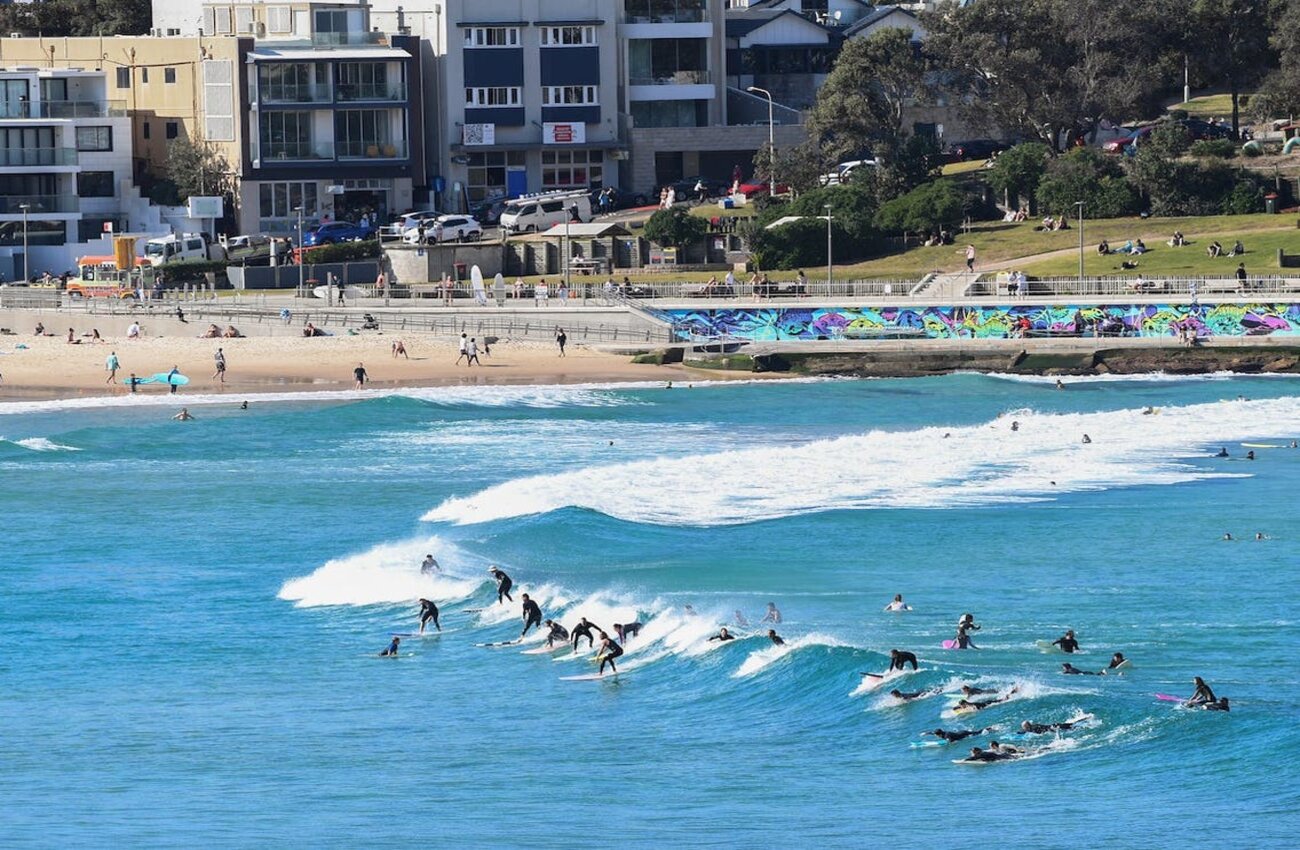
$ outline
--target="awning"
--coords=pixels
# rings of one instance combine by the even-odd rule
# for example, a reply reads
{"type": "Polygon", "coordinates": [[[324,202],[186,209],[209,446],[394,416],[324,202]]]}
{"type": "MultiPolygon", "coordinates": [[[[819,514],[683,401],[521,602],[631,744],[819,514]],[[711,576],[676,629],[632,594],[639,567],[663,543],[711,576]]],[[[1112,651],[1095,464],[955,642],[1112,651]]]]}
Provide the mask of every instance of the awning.
{"type": "Polygon", "coordinates": [[[267,49],[252,51],[247,54],[248,63],[262,61],[307,61],[409,59],[412,55],[403,49],[390,47],[369,49],[353,47],[341,47],[337,48],[305,49],[267,49]]]}

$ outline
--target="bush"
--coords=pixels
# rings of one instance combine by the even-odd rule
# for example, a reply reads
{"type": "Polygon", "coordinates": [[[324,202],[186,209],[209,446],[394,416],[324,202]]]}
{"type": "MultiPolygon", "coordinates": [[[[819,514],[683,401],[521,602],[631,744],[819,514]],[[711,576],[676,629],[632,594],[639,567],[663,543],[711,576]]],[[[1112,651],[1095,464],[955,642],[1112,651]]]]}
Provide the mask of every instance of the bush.
{"type": "Polygon", "coordinates": [[[819,217],[826,215],[826,205],[830,206],[834,224],[844,230],[848,237],[846,245],[851,246],[852,254],[843,249],[839,256],[856,259],[873,254],[879,242],[879,231],[872,225],[877,206],[874,187],[868,179],[840,185],[829,186],[806,192],[794,201],[779,208],[766,211],[760,217],[760,223],[765,226],[783,216],[794,215],[819,217]]]}
{"type": "MultiPolygon", "coordinates": [[[[827,244],[826,223],[824,218],[804,218],[781,226],[771,230],[761,229],[754,234],[751,246],[754,259],[760,268],[766,270],[791,270],[809,266],[825,266],[827,259],[827,244]]],[[[834,243],[835,259],[840,262],[860,256],[861,248],[847,231],[832,218],[832,238],[834,243]]]]}
{"type": "Polygon", "coordinates": [[[1076,201],[1083,201],[1087,218],[1108,218],[1136,214],[1140,208],[1140,197],[1124,178],[1122,169],[1115,160],[1094,149],[1078,148],[1049,162],[1047,170],[1039,185],[1038,200],[1045,212],[1053,215],[1074,214],[1076,201]]]}
{"type": "Polygon", "coordinates": [[[1020,197],[1034,197],[1047,167],[1049,156],[1049,148],[1041,142],[1027,142],[1015,146],[1001,153],[994,162],[993,166],[987,173],[987,181],[996,191],[1005,196],[1012,207],[1018,206],[1020,197]]]}
{"type": "Polygon", "coordinates": [[[939,180],[918,187],[907,193],[883,204],[875,216],[875,224],[883,230],[898,233],[937,233],[947,225],[954,225],[961,221],[967,205],[967,198],[950,180],[939,180]]]}
{"type": "Polygon", "coordinates": [[[703,239],[707,232],[708,224],[704,219],[690,215],[685,207],[675,207],[671,209],[657,211],[647,221],[643,230],[644,238],[663,247],[678,247],[690,244],[703,239]]]}
{"type": "Polygon", "coordinates": [[[1192,156],[1202,158],[1218,158],[1229,159],[1235,156],[1237,152],[1237,145],[1234,141],[1227,139],[1215,139],[1211,140],[1198,140],[1191,145],[1190,152],[1192,156]]]}
{"type": "Polygon", "coordinates": [[[225,261],[192,260],[169,263],[159,267],[163,273],[165,285],[193,282],[206,282],[206,273],[215,273],[220,278],[225,276],[226,269],[229,263],[225,261]]]}
{"type": "Polygon", "coordinates": [[[1223,213],[1231,215],[1241,215],[1265,211],[1265,193],[1263,188],[1252,179],[1243,179],[1236,183],[1232,190],[1224,200],[1223,213]]]}
{"type": "Polygon", "coordinates": [[[349,242],[306,248],[303,252],[304,262],[309,264],[320,263],[333,263],[375,258],[380,255],[380,242],[376,239],[369,239],[358,242],[349,242]]]}

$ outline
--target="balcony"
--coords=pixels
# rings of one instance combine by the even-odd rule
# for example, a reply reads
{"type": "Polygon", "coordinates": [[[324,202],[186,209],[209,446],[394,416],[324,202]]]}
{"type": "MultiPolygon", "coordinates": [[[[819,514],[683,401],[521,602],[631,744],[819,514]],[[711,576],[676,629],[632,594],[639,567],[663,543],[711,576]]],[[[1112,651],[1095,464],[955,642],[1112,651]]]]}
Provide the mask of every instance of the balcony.
{"type": "Polygon", "coordinates": [[[275,104],[329,104],[332,99],[331,86],[327,83],[264,83],[260,83],[258,92],[260,103],[268,105],[275,104]]]}
{"type": "Polygon", "coordinates": [[[625,23],[632,24],[699,23],[708,20],[707,5],[703,0],[625,0],[625,23]]]}
{"type": "Polygon", "coordinates": [[[109,100],[107,101],[11,101],[0,103],[0,119],[56,119],[122,117],[126,117],[125,100],[109,100]]]}
{"type": "Polygon", "coordinates": [[[335,157],[334,145],[330,142],[271,142],[269,143],[252,143],[251,150],[252,158],[260,161],[263,168],[278,162],[310,162],[333,161],[335,157]]]}
{"type": "Polygon", "coordinates": [[[335,143],[339,159],[405,159],[407,155],[407,143],[403,140],[396,141],[346,141],[335,143]]]}
{"type": "Polygon", "coordinates": [[[74,166],[78,163],[77,152],[74,148],[48,148],[35,147],[31,148],[0,148],[0,167],[74,166]]]}
{"type": "Polygon", "coordinates": [[[0,215],[20,216],[25,211],[21,208],[25,203],[29,208],[27,212],[29,217],[53,213],[79,213],[79,198],[75,195],[35,195],[33,196],[0,196],[0,215]]]}
{"type": "Polygon", "coordinates": [[[698,85],[707,85],[712,83],[711,72],[695,70],[666,70],[664,71],[652,71],[652,76],[634,76],[629,78],[629,85],[641,86],[698,85]]]}
{"type": "Polygon", "coordinates": [[[314,32],[311,38],[313,46],[322,47],[345,46],[382,45],[388,43],[386,34],[374,32],[314,32]]]}
{"type": "Polygon", "coordinates": [[[337,89],[337,99],[341,102],[405,102],[407,98],[407,88],[405,82],[395,81],[386,83],[339,83],[337,89]]]}

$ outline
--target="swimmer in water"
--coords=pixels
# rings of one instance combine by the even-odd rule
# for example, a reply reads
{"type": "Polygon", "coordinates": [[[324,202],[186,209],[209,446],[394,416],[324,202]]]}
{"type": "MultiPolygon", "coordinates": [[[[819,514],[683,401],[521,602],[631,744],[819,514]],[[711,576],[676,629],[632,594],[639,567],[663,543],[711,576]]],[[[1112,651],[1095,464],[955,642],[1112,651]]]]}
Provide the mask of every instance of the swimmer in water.
{"type": "Polygon", "coordinates": [[[1091,444],[1092,441],[1089,435],[1085,433],[1082,438],[1082,444],[1091,444]]]}
{"type": "Polygon", "coordinates": [[[1127,661],[1122,652],[1117,652],[1113,654],[1107,669],[1115,669],[1126,663],[1127,661]]]}
{"type": "Polygon", "coordinates": [[[172,417],[173,420],[178,421],[189,421],[195,418],[192,414],[189,413],[187,408],[183,408],[180,412],[172,417]]]}
{"type": "Polygon", "coordinates": [[[781,613],[773,602],[768,602],[767,610],[763,618],[760,622],[778,624],[782,623],[782,617],[781,613]]]}
{"type": "Polygon", "coordinates": [[[1230,532],[1225,532],[1222,538],[1222,540],[1226,541],[1230,541],[1234,540],[1234,539],[1230,532]]]}
{"type": "Polygon", "coordinates": [[[1187,700],[1186,705],[1190,707],[1194,707],[1208,703],[1214,703],[1218,701],[1213,691],[1204,681],[1200,676],[1196,676],[1193,681],[1195,688],[1193,695],[1187,700]]]}
{"type": "Polygon", "coordinates": [[[1055,388],[1058,390],[1064,390],[1066,387],[1062,380],[1058,378],[1055,383],[1055,388]]]}
{"type": "Polygon", "coordinates": [[[388,647],[383,650],[380,654],[381,657],[397,657],[400,641],[399,637],[394,636],[388,647]]]}
{"type": "Polygon", "coordinates": [[[419,599],[420,609],[420,620],[419,633],[423,634],[428,622],[432,621],[438,631],[441,631],[439,620],[439,611],[435,603],[425,598],[419,599]]]}
{"type": "Polygon", "coordinates": [[[1072,630],[1067,630],[1065,634],[1060,638],[1051,642],[1051,645],[1058,646],[1063,653],[1072,654],[1080,650],[1080,646],[1076,639],[1072,630]]]}
{"type": "Polygon", "coordinates": [[[502,604],[503,600],[514,601],[509,592],[513,585],[512,579],[498,567],[492,566],[487,570],[497,582],[498,604],[502,604]]]}
{"type": "Polygon", "coordinates": [[[1020,426],[1018,421],[1013,420],[1011,424],[1011,431],[1016,432],[1018,431],[1020,426]]]}
{"type": "Polygon", "coordinates": [[[776,633],[774,629],[769,629],[767,635],[773,644],[779,646],[785,645],[785,640],[776,633]]]}
{"type": "Polygon", "coordinates": [[[892,601],[885,606],[884,610],[888,612],[895,612],[908,611],[912,610],[911,606],[904,603],[903,598],[901,594],[896,594],[892,601]]]}
{"type": "Polygon", "coordinates": [[[1144,408],[1142,412],[1143,415],[1152,415],[1156,413],[1156,409],[1152,406],[1147,406],[1149,407],[1144,408]]]}
{"type": "Polygon", "coordinates": [[[588,621],[586,617],[582,617],[579,624],[575,625],[571,632],[572,643],[574,652],[577,652],[579,639],[585,636],[588,640],[588,649],[592,648],[594,644],[593,630],[598,631],[603,631],[592,623],[588,621]]]}
{"type": "Polygon", "coordinates": [[[1045,734],[1053,732],[1070,730],[1085,718],[1079,720],[1046,724],[1038,724],[1027,720],[1023,722],[1020,727],[1020,732],[1028,734],[1045,734]]]}
{"type": "Polygon", "coordinates": [[[1069,662],[1062,663],[1062,673],[1069,675],[1105,675],[1105,671],[1097,672],[1087,671],[1076,668],[1069,662]]]}
{"type": "Polygon", "coordinates": [[[529,629],[535,626],[540,630],[542,621],[542,613],[540,608],[536,602],[530,598],[525,592],[522,596],[522,618],[524,622],[524,626],[520,636],[521,640],[528,633],[529,629]]]}
{"type": "Polygon", "coordinates": [[[634,623],[622,624],[615,623],[613,627],[618,637],[619,641],[626,643],[629,636],[637,636],[644,625],[639,622],[632,622],[634,623]]]}
{"type": "Polygon", "coordinates": [[[712,636],[707,640],[710,642],[716,641],[723,642],[734,640],[735,636],[729,633],[726,627],[722,627],[718,634],[712,636]]]}
{"type": "Polygon", "coordinates": [[[1251,461],[1255,460],[1255,454],[1254,450],[1249,450],[1244,458],[1251,461]]]}
{"type": "Polygon", "coordinates": [[[246,400],[242,402],[240,409],[242,410],[246,410],[249,408],[249,404],[246,400]]]}
{"type": "Polygon", "coordinates": [[[735,622],[738,626],[745,627],[749,626],[749,623],[743,612],[738,609],[734,610],[734,618],[735,622]]]}
{"type": "Polygon", "coordinates": [[[919,699],[939,693],[940,692],[934,689],[911,692],[902,692],[897,689],[893,689],[889,695],[894,698],[905,702],[919,699]]]}
{"type": "Polygon", "coordinates": [[[981,627],[974,623],[973,614],[969,613],[964,613],[959,619],[958,628],[970,631],[978,631],[981,627]]]}
{"type": "Polygon", "coordinates": [[[440,565],[438,563],[431,554],[427,554],[421,566],[421,574],[430,574],[435,571],[441,571],[440,565]]]}
{"type": "Polygon", "coordinates": [[[600,631],[602,645],[597,655],[600,662],[599,674],[603,675],[606,663],[610,666],[611,672],[618,673],[615,664],[615,660],[624,654],[622,647],[605,633],[600,631]]]}
{"type": "Polygon", "coordinates": [[[960,741],[970,737],[980,735],[990,730],[993,727],[987,727],[977,730],[945,730],[941,728],[937,728],[932,731],[927,731],[920,734],[936,737],[949,743],[960,741]]]}
{"type": "Polygon", "coordinates": [[[549,647],[553,647],[558,643],[563,644],[567,644],[569,637],[569,631],[559,623],[549,619],[544,622],[548,629],[546,644],[549,647]]]}
{"type": "Polygon", "coordinates": [[[1254,539],[1258,541],[1268,540],[1269,538],[1261,532],[1256,532],[1254,539]]]}
{"type": "Polygon", "coordinates": [[[1225,458],[1230,457],[1226,447],[1221,447],[1220,451],[1214,456],[1217,458],[1225,458]]]}
{"type": "Polygon", "coordinates": [[[918,663],[916,655],[911,652],[891,649],[889,671],[903,671],[906,665],[910,664],[914,672],[918,669],[918,663]]]}

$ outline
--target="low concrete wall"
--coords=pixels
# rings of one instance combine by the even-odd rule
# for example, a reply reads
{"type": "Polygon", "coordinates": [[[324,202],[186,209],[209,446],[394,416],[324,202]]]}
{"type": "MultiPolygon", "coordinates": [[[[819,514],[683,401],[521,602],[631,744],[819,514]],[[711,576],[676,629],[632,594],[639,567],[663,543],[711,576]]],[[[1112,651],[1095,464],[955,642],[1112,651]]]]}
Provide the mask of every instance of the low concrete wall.
{"type": "Polygon", "coordinates": [[[395,284],[409,284],[426,283],[440,280],[444,273],[467,280],[471,266],[478,265],[485,278],[492,278],[498,273],[504,273],[505,263],[505,246],[499,243],[448,243],[422,248],[391,243],[384,247],[384,253],[389,265],[391,282],[395,284]],[[457,275],[456,264],[463,264],[463,274],[457,275]]]}

